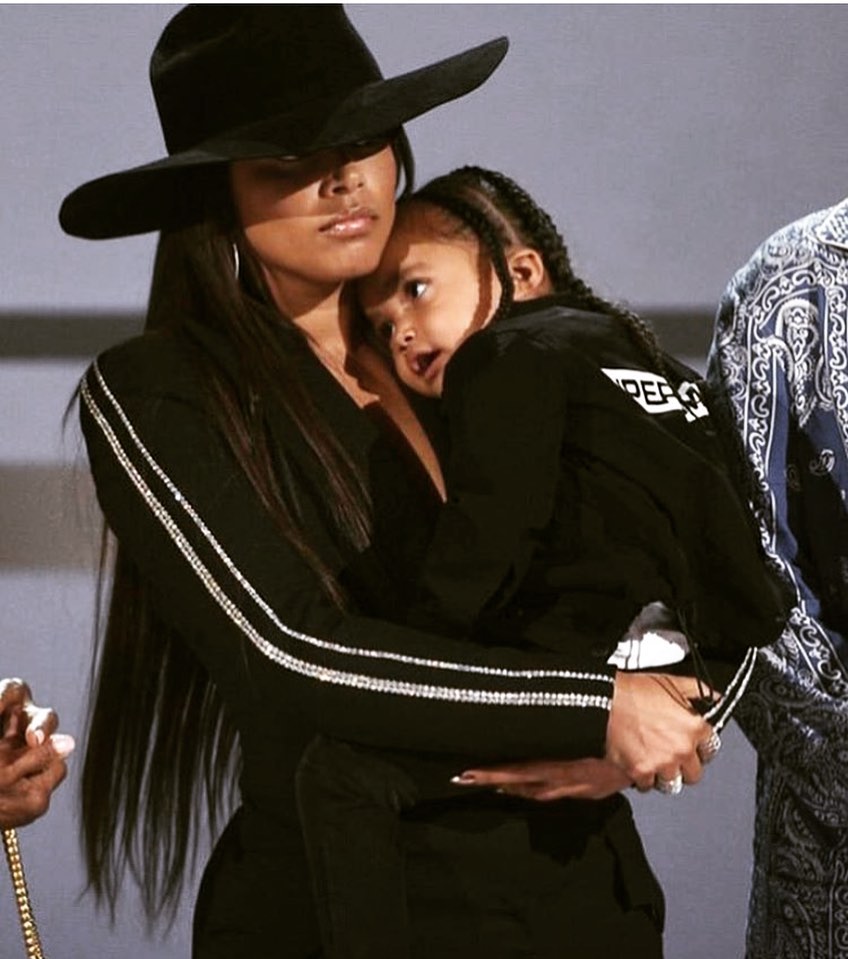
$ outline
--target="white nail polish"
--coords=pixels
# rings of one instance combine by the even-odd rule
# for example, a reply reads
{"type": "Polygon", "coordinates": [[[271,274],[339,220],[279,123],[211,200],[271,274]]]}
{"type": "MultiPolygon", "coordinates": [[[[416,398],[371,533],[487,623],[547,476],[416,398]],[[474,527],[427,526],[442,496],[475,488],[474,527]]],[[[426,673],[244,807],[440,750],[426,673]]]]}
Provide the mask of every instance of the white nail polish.
{"type": "Polygon", "coordinates": [[[74,750],[76,744],[72,736],[65,734],[53,734],[50,739],[52,747],[60,757],[65,758],[74,750]]]}

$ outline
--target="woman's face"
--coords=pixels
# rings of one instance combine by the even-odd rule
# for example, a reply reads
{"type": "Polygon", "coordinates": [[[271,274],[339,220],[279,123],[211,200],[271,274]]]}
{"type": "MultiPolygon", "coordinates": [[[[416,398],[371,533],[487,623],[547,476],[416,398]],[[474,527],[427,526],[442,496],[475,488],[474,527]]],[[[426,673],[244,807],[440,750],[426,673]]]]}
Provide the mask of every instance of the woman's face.
{"type": "Polygon", "coordinates": [[[249,248],[257,258],[279,306],[296,313],[299,306],[309,306],[347,281],[367,274],[376,268],[389,235],[394,217],[397,165],[391,144],[386,139],[329,150],[299,158],[267,158],[233,161],[230,170],[231,186],[236,212],[249,248]]]}
{"type": "Polygon", "coordinates": [[[445,366],[460,343],[492,318],[499,301],[501,287],[489,260],[477,241],[459,233],[442,211],[431,206],[412,201],[399,209],[394,229],[376,271],[356,285],[360,304],[377,335],[388,347],[399,379],[418,393],[430,396],[441,396],[445,366]]]}

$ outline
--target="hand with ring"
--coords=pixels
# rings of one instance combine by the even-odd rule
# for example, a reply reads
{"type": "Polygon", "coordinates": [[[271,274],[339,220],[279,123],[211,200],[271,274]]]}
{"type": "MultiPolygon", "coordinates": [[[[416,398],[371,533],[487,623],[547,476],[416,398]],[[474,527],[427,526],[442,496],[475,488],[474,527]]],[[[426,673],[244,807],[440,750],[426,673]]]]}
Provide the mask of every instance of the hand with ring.
{"type": "Polygon", "coordinates": [[[670,795],[678,795],[683,783],[696,784],[703,774],[704,756],[708,759],[715,755],[714,730],[691,704],[703,696],[703,687],[695,678],[649,673],[630,673],[620,670],[616,676],[608,726],[606,758],[620,767],[637,789],[644,792],[656,788],[670,795]]]}
{"type": "MultiPolygon", "coordinates": [[[[721,747],[721,739],[717,731],[713,728],[708,739],[699,743],[696,750],[703,766],[714,759],[721,747]]],[[[664,795],[675,796],[681,793],[684,785],[683,776],[679,773],[673,778],[669,780],[657,774],[654,784],[654,789],[664,795]]]]}

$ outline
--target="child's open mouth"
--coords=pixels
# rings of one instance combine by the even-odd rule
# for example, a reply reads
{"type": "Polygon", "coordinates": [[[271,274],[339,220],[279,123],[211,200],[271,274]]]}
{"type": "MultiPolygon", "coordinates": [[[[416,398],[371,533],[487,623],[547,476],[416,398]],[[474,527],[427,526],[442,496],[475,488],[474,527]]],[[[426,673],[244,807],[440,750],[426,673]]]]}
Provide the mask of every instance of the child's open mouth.
{"type": "Polygon", "coordinates": [[[440,353],[439,349],[434,351],[423,352],[418,354],[411,358],[410,362],[410,366],[413,372],[417,375],[425,378],[428,371],[440,353]]]}

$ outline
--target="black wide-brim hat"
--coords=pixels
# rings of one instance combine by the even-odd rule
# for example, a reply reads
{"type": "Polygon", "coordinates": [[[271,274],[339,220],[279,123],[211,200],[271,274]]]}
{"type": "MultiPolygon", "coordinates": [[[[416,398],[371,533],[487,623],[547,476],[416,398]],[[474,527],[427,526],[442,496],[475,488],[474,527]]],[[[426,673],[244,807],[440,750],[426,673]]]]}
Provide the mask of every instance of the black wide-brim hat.
{"type": "Polygon", "coordinates": [[[432,108],[471,92],[487,79],[506,54],[508,41],[500,38],[400,76],[384,79],[374,58],[339,4],[195,4],[182,9],[167,25],[151,57],[150,79],[169,155],[162,159],[86,182],[66,197],[59,213],[60,225],[69,234],[94,239],[141,234],[171,225],[184,197],[187,180],[204,168],[238,159],[268,156],[300,156],[385,135],[432,108]]]}

